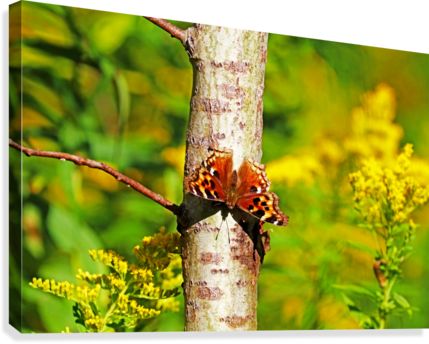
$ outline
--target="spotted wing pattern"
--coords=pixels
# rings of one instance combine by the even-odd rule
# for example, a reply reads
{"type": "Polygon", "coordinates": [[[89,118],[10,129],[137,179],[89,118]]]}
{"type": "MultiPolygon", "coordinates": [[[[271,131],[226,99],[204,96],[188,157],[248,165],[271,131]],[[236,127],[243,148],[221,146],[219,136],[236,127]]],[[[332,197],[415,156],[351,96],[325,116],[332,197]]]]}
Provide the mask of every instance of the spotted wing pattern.
{"type": "Polygon", "coordinates": [[[186,182],[187,191],[196,196],[215,201],[227,202],[227,197],[231,194],[235,195],[232,202],[237,207],[262,221],[281,226],[288,224],[288,218],[280,209],[278,196],[274,193],[269,191],[270,183],[266,175],[264,166],[250,160],[245,160],[240,167],[237,173],[233,171],[233,167],[232,152],[227,151],[213,150],[206,160],[199,166],[186,182]],[[237,184],[232,182],[233,179],[237,179],[237,184]],[[235,190],[229,190],[235,187],[235,190]],[[236,174],[237,178],[233,178],[236,174]]]}
{"type": "Polygon", "coordinates": [[[226,193],[229,186],[229,179],[232,172],[232,153],[225,151],[213,150],[209,156],[196,170],[188,180],[186,184],[187,190],[189,192],[196,196],[210,200],[226,202],[226,193]]]}
{"type": "Polygon", "coordinates": [[[238,198],[236,205],[237,206],[244,211],[252,215],[262,221],[271,223],[275,225],[282,226],[287,225],[288,221],[288,217],[280,210],[279,205],[279,198],[275,193],[271,192],[265,192],[263,193],[249,193],[238,198]]]}
{"type": "Polygon", "coordinates": [[[264,165],[255,162],[249,159],[245,159],[241,165],[238,171],[238,183],[236,191],[237,195],[244,195],[248,193],[260,193],[267,192],[270,186],[270,182],[267,178],[264,165]]]}

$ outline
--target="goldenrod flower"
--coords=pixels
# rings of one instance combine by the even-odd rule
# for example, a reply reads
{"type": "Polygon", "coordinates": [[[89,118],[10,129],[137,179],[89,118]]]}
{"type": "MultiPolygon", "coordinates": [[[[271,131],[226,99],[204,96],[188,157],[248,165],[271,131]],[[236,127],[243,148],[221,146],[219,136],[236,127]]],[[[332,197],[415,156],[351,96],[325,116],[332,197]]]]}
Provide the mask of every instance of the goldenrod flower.
{"type": "MultiPolygon", "coordinates": [[[[401,265],[407,257],[412,248],[410,244],[417,226],[410,217],[413,211],[428,201],[429,197],[429,189],[410,173],[412,165],[412,145],[407,144],[400,155],[391,162],[387,160],[377,160],[370,158],[364,160],[360,170],[349,175],[349,179],[353,189],[355,207],[363,218],[363,224],[373,232],[376,243],[378,247],[374,265],[374,272],[381,288],[379,302],[376,315],[368,318],[364,326],[371,328],[384,328],[387,316],[396,308],[401,308],[409,312],[411,309],[407,303],[398,303],[392,293],[393,286],[401,273],[401,265]]],[[[390,118],[390,115],[385,113],[382,117],[390,118]]]]}
{"type": "Polygon", "coordinates": [[[287,155],[277,160],[269,162],[266,167],[267,173],[271,181],[284,183],[290,186],[295,185],[298,183],[303,183],[307,185],[311,185],[317,175],[320,175],[323,170],[322,164],[317,159],[315,156],[308,154],[303,154],[299,156],[287,155]]]}
{"type": "Polygon", "coordinates": [[[121,256],[112,250],[90,250],[89,253],[92,259],[100,262],[110,268],[110,273],[95,274],[79,269],[76,278],[85,284],[75,285],[68,282],[57,282],[51,279],[44,280],[34,277],[30,285],[41,290],[75,302],[74,311],[76,322],[84,326],[87,331],[96,332],[135,327],[140,320],[157,316],[163,311],[178,311],[178,301],[173,298],[177,293],[177,287],[182,283],[181,268],[181,260],[178,254],[179,250],[179,237],[178,233],[170,234],[163,230],[152,237],[145,237],[142,242],[142,246],[134,249],[140,264],[130,264],[121,256]],[[100,304],[103,299],[100,295],[102,290],[109,293],[109,304],[105,305],[100,304]]]}
{"type": "Polygon", "coordinates": [[[354,193],[354,199],[357,208],[367,222],[375,226],[389,226],[400,223],[404,223],[408,221],[409,216],[417,207],[426,203],[429,197],[429,192],[427,188],[421,185],[413,178],[408,173],[411,164],[410,160],[412,155],[412,146],[408,144],[404,147],[404,151],[399,155],[392,167],[384,167],[378,162],[373,159],[365,161],[360,171],[350,174],[350,180],[354,193]]]}
{"type": "Polygon", "coordinates": [[[383,83],[378,85],[374,91],[366,93],[362,98],[362,105],[356,108],[352,111],[351,136],[345,140],[344,145],[347,152],[359,158],[375,158],[379,160],[386,160],[393,159],[396,153],[399,142],[403,135],[403,131],[401,127],[393,122],[395,117],[396,103],[394,90],[386,84],[383,83]]]}
{"type": "Polygon", "coordinates": [[[109,267],[113,268],[116,271],[121,274],[126,274],[128,267],[128,263],[124,260],[125,259],[115,252],[110,250],[104,251],[106,250],[90,250],[89,253],[92,259],[97,260],[109,267]]]}

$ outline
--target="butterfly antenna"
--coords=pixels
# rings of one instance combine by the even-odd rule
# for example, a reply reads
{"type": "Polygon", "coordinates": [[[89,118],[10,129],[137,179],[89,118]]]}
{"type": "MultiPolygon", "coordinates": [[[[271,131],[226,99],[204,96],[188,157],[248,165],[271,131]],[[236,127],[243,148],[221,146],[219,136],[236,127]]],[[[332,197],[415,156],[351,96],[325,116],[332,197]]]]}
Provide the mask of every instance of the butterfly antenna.
{"type": "Polygon", "coordinates": [[[230,245],[230,232],[228,224],[229,223],[225,220],[227,228],[228,238],[228,242],[230,245]]]}
{"type": "Polygon", "coordinates": [[[221,230],[221,228],[224,220],[223,218],[219,227],[218,232],[216,235],[215,240],[217,240],[220,232],[221,230]]]}

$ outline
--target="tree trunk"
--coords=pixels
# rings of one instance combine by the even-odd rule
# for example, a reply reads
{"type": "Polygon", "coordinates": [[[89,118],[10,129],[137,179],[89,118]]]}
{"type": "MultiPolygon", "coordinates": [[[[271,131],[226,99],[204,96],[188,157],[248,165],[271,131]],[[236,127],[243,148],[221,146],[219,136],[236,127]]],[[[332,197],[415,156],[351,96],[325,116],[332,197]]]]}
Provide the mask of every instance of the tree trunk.
{"type": "MultiPolygon", "coordinates": [[[[262,102],[268,34],[202,25],[196,25],[186,31],[186,45],[194,71],[194,79],[188,131],[185,170],[185,176],[190,175],[208,156],[210,148],[233,150],[234,170],[239,167],[244,158],[250,158],[257,162],[261,160],[262,120],[262,102]]],[[[182,250],[186,319],[185,330],[191,331],[257,330],[257,280],[259,272],[260,260],[254,249],[254,244],[249,236],[229,213],[225,221],[213,202],[208,201],[209,207],[204,208],[199,198],[185,195],[183,204],[185,213],[193,224],[182,230],[183,245],[182,250]]]]}

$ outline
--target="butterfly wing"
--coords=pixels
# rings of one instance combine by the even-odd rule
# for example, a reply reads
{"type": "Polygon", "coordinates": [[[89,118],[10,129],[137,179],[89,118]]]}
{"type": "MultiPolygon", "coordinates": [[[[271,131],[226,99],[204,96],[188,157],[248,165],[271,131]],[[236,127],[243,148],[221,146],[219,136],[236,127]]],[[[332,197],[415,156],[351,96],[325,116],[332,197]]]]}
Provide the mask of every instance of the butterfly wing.
{"type": "Polygon", "coordinates": [[[280,210],[279,205],[279,198],[275,193],[271,192],[265,192],[261,193],[249,193],[242,196],[237,199],[236,206],[237,206],[244,211],[252,215],[262,221],[272,223],[279,226],[283,226],[287,225],[288,221],[288,217],[280,210]]]}
{"type": "Polygon", "coordinates": [[[226,191],[228,187],[229,179],[232,173],[232,153],[227,151],[214,150],[203,163],[196,170],[187,181],[185,185],[188,192],[189,192],[196,196],[215,201],[226,201],[226,191]]]}
{"type": "Polygon", "coordinates": [[[237,187],[236,191],[237,195],[244,195],[250,193],[263,193],[269,191],[270,183],[266,175],[264,165],[260,164],[246,158],[241,165],[238,171],[238,180],[237,187]]]}

